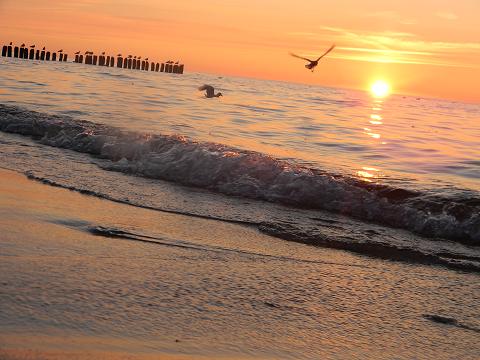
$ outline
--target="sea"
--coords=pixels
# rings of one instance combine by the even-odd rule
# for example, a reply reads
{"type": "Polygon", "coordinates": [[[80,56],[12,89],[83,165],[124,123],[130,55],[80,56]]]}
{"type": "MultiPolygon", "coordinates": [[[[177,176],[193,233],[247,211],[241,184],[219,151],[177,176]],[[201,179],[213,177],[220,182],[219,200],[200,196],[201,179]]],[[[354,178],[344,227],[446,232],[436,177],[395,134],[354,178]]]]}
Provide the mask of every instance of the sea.
{"type": "MultiPolygon", "coordinates": [[[[93,201],[100,199],[127,205],[135,209],[182,215],[195,219],[207,219],[238,225],[278,239],[276,255],[289,244],[306,244],[308,249],[337,249],[364,257],[398,264],[419,265],[475,277],[480,270],[480,104],[395,94],[380,99],[365,91],[192,72],[181,75],[55,62],[46,62],[0,58],[0,167],[23,174],[32,181],[81,193],[93,201]],[[209,83],[224,96],[208,99],[197,87],[209,83]]],[[[98,227],[89,230],[108,236],[130,238],[126,229],[98,227]]],[[[322,77],[320,67],[312,76],[322,77]]],[[[276,307],[274,300],[266,306],[276,307]]],[[[474,314],[470,321],[479,321],[474,314]]]]}

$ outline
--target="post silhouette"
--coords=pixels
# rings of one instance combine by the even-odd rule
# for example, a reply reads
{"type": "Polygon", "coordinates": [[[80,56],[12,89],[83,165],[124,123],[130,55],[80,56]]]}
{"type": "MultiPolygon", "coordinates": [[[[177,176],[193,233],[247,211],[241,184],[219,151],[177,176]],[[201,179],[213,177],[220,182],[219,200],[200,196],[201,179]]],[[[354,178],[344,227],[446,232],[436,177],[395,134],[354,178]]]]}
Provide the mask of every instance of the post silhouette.
{"type": "Polygon", "coordinates": [[[29,49],[25,48],[23,53],[23,57],[24,59],[28,59],[29,55],[28,57],[29,53],[28,55],[28,50],[29,49]]]}
{"type": "Polygon", "coordinates": [[[76,53],[74,62],[77,63],[79,62],[79,55],[77,54],[76,53]]]}
{"type": "Polygon", "coordinates": [[[64,62],[66,62],[68,57],[68,54],[64,54],[63,59],[64,62]]]}
{"type": "Polygon", "coordinates": [[[112,56],[110,59],[110,67],[114,67],[115,63],[115,58],[112,56]]]}
{"type": "Polygon", "coordinates": [[[45,60],[45,52],[43,49],[40,54],[40,60],[43,60],[41,61],[45,60]]]}
{"type": "Polygon", "coordinates": [[[79,58],[79,63],[81,63],[82,65],[83,61],[83,55],[80,55],[79,58]]]}
{"type": "Polygon", "coordinates": [[[40,50],[36,50],[35,58],[36,60],[40,60],[40,50]]]}
{"type": "Polygon", "coordinates": [[[50,52],[47,51],[46,54],[46,58],[45,59],[46,61],[50,61],[50,52]]]}
{"type": "Polygon", "coordinates": [[[132,59],[128,59],[128,69],[132,69],[132,59]]]}
{"type": "Polygon", "coordinates": [[[100,66],[104,66],[105,64],[105,57],[102,55],[101,54],[98,58],[98,65],[100,66]]]}
{"type": "Polygon", "coordinates": [[[183,74],[184,70],[184,64],[180,64],[182,65],[179,65],[178,73],[181,74],[183,74]]]}
{"type": "Polygon", "coordinates": [[[30,49],[29,58],[30,60],[34,60],[35,56],[35,51],[32,47],[32,49],[30,49]]]}
{"type": "Polygon", "coordinates": [[[119,56],[117,58],[117,68],[122,68],[123,66],[123,58],[119,56]]]}
{"type": "Polygon", "coordinates": [[[141,60],[137,59],[136,64],[136,69],[139,70],[140,70],[141,62],[141,60]]]}
{"type": "Polygon", "coordinates": [[[54,53],[52,53],[52,61],[56,61],[57,57],[57,55],[54,51],[54,53]]]}
{"type": "Polygon", "coordinates": [[[178,64],[174,64],[176,65],[173,65],[173,71],[171,72],[178,74],[179,65],[178,64]]]}
{"type": "Polygon", "coordinates": [[[165,64],[163,63],[161,63],[160,72],[164,72],[165,70],[165,64]]]}
{"type": "Polygon", "coordinates": [[[149,62],[147,61],[145,61],[145,69],[143,70],[148,71],[149,69],[149,62]]]}
{"type": "Polygon", "coordinates": [[[107,56],[105,64],[107,67],[110,66],[110,56],[107,56]]]}
{"type": "Polygon", "coordinates": [[[123,68],[128,68],[128,58],[124,58],[123,63],[123,68]]]}
{"type": "Polygon", "coordinates": [[[19,50],[18,46],[15,46],[14,49],[14,58],[18,58],[19,54],[19,50]]]}
{"type": "Polygon", "coordinates": [[[64,54],[63,53],[59,53],[59,60],[60,62],[64,60],[63,59],[64,54]]]}
{"type": "Polygon", "coordinates": [[[93,65],[97,65],[98,56],[97,55],[93,55],[92,64],[93,65]]]}
{"type": "Polygon", "coordinates": [[[6,57],[7,55],[8,48],[5,44],[2,48],[2,57],[6,57]]]}
{"type": "Polygon", "coordinates": [[[19,49],[19,58],[22,58],[23,60],[24,49],[25,48],[21,47],[19,49]]]}
{"type": "Polygon", "coordinates": [[[151,71],[155,71],[155,64],[153,61],[151,64],[151,71]]]}
{"type": "Polygon", "coordinates": [[[7,55],[8,57],[12,57],[12,47],[10,44],[7,48],[7,55]]]}
{"type": "Polygon", "coordinates": [[[156,72],[160,72],[159,71],[160,64],[158,63],[156,63],[155,70],[156,72]]]}

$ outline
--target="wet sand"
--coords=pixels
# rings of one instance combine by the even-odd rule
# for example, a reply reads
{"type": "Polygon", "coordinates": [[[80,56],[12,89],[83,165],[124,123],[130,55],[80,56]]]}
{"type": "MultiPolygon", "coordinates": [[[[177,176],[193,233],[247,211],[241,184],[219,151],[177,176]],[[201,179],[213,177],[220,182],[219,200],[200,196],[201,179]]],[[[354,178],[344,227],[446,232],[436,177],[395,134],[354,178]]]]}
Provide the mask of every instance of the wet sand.
{"type": "Polygon", "coordinates": [[[153,211],[116,203],[35,182],[18,173],[0,169],[0,359],[109,359],[305,359],[386,358],[409,359],[475,359],[478,348],[478,301],[480,292],[478,276],[436,267],[391,262],[367,258],[336,250],[316,248],[272,238],[246,226],[153,211]],[[436,323],[425,318],[424,314],[437,314],[455,318],[457,322],[470,328],[436,323]]]}

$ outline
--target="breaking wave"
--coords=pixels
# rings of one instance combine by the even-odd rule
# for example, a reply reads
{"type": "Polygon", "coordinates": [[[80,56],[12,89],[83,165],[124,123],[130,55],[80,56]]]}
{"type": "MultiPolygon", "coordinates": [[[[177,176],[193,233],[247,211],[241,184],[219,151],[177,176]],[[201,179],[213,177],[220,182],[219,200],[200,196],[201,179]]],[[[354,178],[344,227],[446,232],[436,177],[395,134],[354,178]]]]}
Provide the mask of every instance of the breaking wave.
{"type": "MultiPolygon", "coordinates": [[[[43,144],[90,154],[109,160],[106,169],[198,187],[229,195],[263,200],[302,208],[321,209],[388,226],[405,229],[426,236],[452,240],[471,245],[480,245],[480,199],[469,197],[447,198],[384,185],[370,184],[347,177],[277,159],[268,155],[215,143],[196,142],[182,136],[138,133],[87,121],[82,121],[66,116],[58,116],[40,113],[12,106],[0,105],[0,131],[31,136],[43,144]]],[[[282,232],[278,229],[269,229],[273,232],[282,232]]]]}

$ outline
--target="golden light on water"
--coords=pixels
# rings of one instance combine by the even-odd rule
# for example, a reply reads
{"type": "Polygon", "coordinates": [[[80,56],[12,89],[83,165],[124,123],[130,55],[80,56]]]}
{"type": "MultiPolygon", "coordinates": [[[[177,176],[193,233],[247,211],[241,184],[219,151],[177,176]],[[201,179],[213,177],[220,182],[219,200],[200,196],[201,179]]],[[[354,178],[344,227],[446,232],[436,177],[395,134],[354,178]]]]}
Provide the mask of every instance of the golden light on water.
{"type": "Polygon", "coordinates": [[[387,96],[390,92],[390,86],[386,81],[382,80],[377,80],[371,85],[370,89],[371,93],[376,97],[383,97],[387,96]]]}

